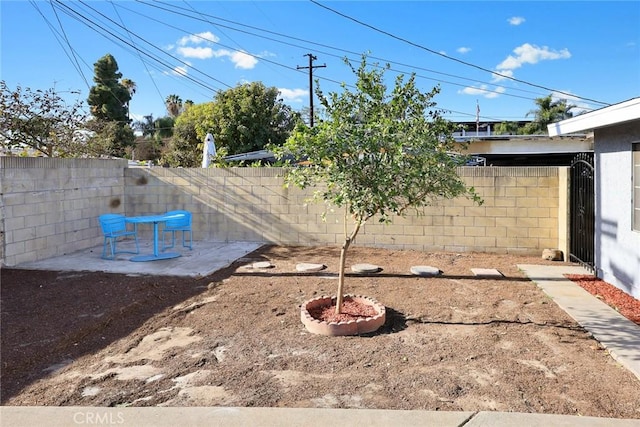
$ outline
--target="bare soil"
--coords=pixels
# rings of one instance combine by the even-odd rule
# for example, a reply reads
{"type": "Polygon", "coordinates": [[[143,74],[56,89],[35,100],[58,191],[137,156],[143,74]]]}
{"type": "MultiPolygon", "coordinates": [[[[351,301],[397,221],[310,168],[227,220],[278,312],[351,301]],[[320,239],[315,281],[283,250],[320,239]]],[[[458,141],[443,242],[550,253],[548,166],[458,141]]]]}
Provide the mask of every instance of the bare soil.
{"type": "Polygon", "coordinates": [[[640,419],[640,380],[615,362],[603,347],[519,271],[515,265],[553,263],[536,257],[487,254],[428,253],[351,247],[347,264],[366,263],[379,265],[383,271],[370,275],[348,274],[346,292],[371,297],[387,306],[387,321],[378,332],[354,337],[326,337],[308,333],[300,321],[300,305],[312,297],[335,294],[339,249],[323,247],[263,247],[228,268],[202,279],[2,269],[1,289],[1,403],[7,405],[324,407],[526,412],[640,419]],[[442,276],[424,279],[408,272],[414,265],[429,265],[444,271],[442,276]],[[497,268],[505,277],[481,278],[472,275],[470,268],[497,268]],[[296,263],[324,263],[328,268],[318,273],[298,273],[296,263]],[[258,269],[246,267],[257,261],[269,261],[274,268],[258,269]]]}

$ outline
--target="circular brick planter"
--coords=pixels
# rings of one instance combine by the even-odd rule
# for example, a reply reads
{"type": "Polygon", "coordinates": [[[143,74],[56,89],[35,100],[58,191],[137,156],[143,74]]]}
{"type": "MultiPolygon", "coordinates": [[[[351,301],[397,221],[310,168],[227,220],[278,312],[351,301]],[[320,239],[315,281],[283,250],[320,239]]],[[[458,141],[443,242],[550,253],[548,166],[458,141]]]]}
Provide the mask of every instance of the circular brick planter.
{"type": "Polygon", "coordinates": [[[314,308],[335,305],[335,297],[331,297],[325,296],[312,299],[305,302],[301,305],[301,321],[309,332],[316,334],[330,336],[342,336],[363,334],[373,332],[380,328],[385,323],[386,317],[385,306],[368,297],[346,295],[344,299],[349,298],[359,303],[373,306],[377,314],[371,317],[361,318],[343,322],[327,322],[316,319],[310,315],[309,310],[314,308]]]}

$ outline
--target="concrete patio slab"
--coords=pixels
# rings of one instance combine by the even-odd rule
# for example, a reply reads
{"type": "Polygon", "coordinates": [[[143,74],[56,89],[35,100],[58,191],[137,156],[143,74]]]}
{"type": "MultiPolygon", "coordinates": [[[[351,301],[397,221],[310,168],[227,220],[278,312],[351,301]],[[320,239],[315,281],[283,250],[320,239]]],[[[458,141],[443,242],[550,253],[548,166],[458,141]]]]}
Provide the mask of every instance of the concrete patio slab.
{"type": "MultiPolygon", "coordinates": [[[[102,245],[89,249],[42,260],[20,264],[11,268],[62,271],[92,271],[127,274],[144,275],[157,275],[199,277],[203,277],[228,266],[236,260],[259,248],[262,244],[254,242],[224,242],[194,241],[192,251],[179,245],[171,250],[182,255],[177,258],[144,262],[135,262],[129,261],[135,254],[118,254],[115,260],[106,260],[101,258],[102,250],[102,245]]],[[[141,240],[140,245],[140,254],[153,253],[153,246],[151,241],[141,240]]],[[[131,250],[135,248],[134,243],[130,241],[118,242],[118,250],[131,250]]]]}

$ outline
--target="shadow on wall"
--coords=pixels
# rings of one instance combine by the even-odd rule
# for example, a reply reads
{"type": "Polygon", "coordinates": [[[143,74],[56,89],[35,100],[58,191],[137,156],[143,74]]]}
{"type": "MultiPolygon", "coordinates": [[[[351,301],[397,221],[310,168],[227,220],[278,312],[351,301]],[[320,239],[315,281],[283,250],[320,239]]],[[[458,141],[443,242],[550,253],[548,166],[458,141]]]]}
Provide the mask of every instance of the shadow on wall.
{"type": "Polygon", "coordinates": [[[127,215],[144,215],[176,209],[186,209],[193,213],[194,238],[216,241],[244,241],[290,243],[309,242],[305,244],[321,243],[307,230],[319,231],[315,225],[322,224],[320,207],[305,206],[302,191],[292,196],[293,191],[283,188],[282,179],[269,172],[244,168],[241,176],[233,168],[213,170],[195,169],[153,168],[155,169],[125,169],[125,177],[134,184],[125,186],[127,215]],[[295,213],[289,212],[292,205],[296,207],[295,213]]]}
{"type": "MultiPolygon", "coordinates": [[[[194,239],[222,242],[235,241],[313,246],[335,245],[342,242],[344,230],[344,209],[330,209],[323,203],[310,201],[315,190],[284,186],[283,174],[287,172],[279,168],[126,168],[125,173],[125,215],[147,215],[177,209],[186,209],[193,213],[194,239]]],[[[400,249],[537,254],[545,248],[558,247],[558,206],[567,202],[558,198],[558,168],[489,168],[463,167],[460,172],[468,185],[475,187],[485,200],[484,206],[475,206],[472,201],[463,198],[439,201],[418,212],[411,212],[404,218],[395,217],[390,225],[371,220],[358,236],[358,245],[400,249]]],[[[142,235],[147,236],[150,230],[140,230],[142,235]]]]}

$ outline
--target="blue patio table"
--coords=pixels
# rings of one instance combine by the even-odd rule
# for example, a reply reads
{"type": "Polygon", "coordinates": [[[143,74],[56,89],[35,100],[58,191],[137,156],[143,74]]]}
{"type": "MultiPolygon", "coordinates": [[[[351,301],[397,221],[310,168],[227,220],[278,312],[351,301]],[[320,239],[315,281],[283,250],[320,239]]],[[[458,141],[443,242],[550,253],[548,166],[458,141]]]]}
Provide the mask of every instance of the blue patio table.
{"type": "Polygon", "coordinates": [[[153,223],[153,254],[145,255],[140,255],[132,257],[130,261],[136,262],[151,261],[175,258],[181,256],[181,254],[175,252],[159,253],[158,246],[158,224],[167,220],[179,218],[182,214],[178,214],[174,215],[154,215],[140,216],[126,217],[125,220],[128,223],[138,224],[149,223],[153,223]]]}

